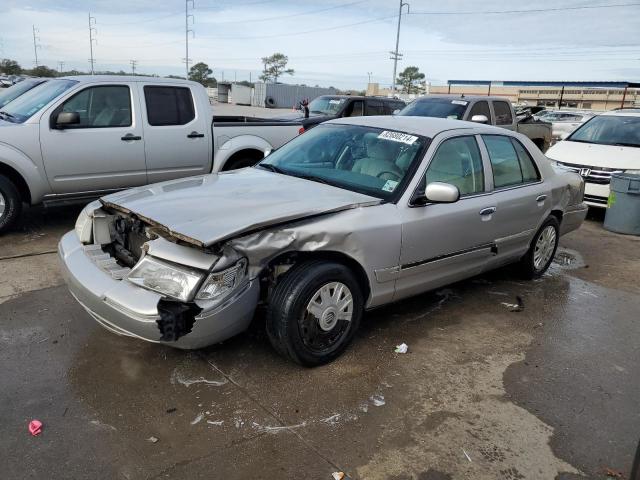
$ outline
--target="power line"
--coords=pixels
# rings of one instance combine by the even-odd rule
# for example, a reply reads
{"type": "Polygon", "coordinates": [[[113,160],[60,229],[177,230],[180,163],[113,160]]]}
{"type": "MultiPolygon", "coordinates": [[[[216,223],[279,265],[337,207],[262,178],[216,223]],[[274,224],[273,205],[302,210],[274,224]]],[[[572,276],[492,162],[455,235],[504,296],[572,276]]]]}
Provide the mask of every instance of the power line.
{"type": "Polygon", "coordinates": [[[136,66],[138,62],[137,60],[132,59],[130,62],[132,70],[132,75],[135,76],[135,72],[136,66]]]}
{"type": "Polygon", "coordinates": [[[95,27],[96,22],[96,18],[91,16],[89,11],[88,18],[89,37],[90,43],[90,60],[89,58],[90,66],[90,71],[93,76],[94,70],[95,61],[93,51],[94,41],[97,46],[97,38],[94,36],[97,35],[97,30],[95,27]]]}
{"type": "Polygon", "coordinates": [[[63,71],[63,70],[65,63],[64,61],[58,61],[59,72],[62,73],[63,71]]]}
{"type": "Polygon", "coordinates": [[[411,15],[481,15],[504,14],[527,13],[549,12],[558,11],[566,11],[592,9],[615,8],[633,6],[640,6],[640,3],[624,3],[622,4],[596,5],[566,7],[546,8],[533,9],[511,10],[489,11],[438,11],[412,12],[411,15]]]}

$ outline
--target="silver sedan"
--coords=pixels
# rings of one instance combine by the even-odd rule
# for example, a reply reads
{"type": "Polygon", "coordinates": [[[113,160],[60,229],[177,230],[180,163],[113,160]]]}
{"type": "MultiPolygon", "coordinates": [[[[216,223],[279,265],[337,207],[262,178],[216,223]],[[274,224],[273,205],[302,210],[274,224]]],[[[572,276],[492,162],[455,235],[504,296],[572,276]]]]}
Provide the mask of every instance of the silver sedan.
{"type": "Polygon", "coordinates": [[[530,279],[542,275],[552,262],[560,235],[579,228],[588,210],[582,200],[584,183],[578,174],[556,170],[528,138],[505,129],[446,119],[406,117],[365,117],[330,121],[293,140],[251,168],[155,184],[109,195],[87,206],[79,216],[75,230],[62,237],[59,249],[70,291],[95,320],[112,332],[186,349],[205,347],[246,330],[259,303],[266,304],[268,335],[277,352],[307,367],[325,363],[339,356],[351,341],[366,310],[407,298],[509,263],[518,263],[522,274],[530,279]]]}

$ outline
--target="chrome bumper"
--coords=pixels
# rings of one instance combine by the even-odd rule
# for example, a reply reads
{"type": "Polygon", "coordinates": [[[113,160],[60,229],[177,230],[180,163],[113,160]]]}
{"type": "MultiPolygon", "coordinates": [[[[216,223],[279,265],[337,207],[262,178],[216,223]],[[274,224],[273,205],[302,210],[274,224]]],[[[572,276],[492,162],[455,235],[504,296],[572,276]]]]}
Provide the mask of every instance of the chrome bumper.
{"type": "Polygon", "coordinates": [[[564,213],[562,219],[560,227],[560,234],[563,235],[579,228],[583,222],[586,217],[588,210],[587,204],[583,202],[581,204],[569,207],[564,213]]]}
{"type": "Polygon", "coordinates": [[[259,298],[259,286],[257,280],[251,281],[224,302],[208,310],[204,310],[197,316],[191,332],[181,337],[175,342],[160,342],[160,331],[156,322],[159,318],[158,303],[163,296],[134,285],[125,280],[117,280],[101,269],[89,258],[73,230],[62,237],[58,248],[63,274],[72,295],[96,321],[111,332],[183,349],[196,349],[217,343],[245,330],[251,322],[259,298]]]}

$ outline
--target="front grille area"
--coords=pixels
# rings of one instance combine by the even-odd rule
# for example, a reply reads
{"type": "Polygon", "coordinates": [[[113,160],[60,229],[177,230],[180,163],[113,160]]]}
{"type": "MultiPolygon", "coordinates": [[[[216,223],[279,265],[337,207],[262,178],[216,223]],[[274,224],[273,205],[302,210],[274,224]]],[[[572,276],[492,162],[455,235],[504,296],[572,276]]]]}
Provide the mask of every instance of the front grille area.
{"type": "Polygon", "coordinates": [[[586,194],[585,193],[584,198],[585,201],[594,203],[599,204],[606,206],[608,202],[608,198],[607,197],[603,197],[592,195],[586,194]]]}
{"type": "Polygon", "coordinates": [[[94,245],[85,245],[83,248],[87,256],[103,271],[111,275],[111,277],[117,280],[121,280],[127,276],[131,269],[129,268],[121,266],[110,254],[104,251],[100,245],[94,245]]]}
{"type": "Polygon", "coordinates": [[[623,170],[603,167],[598,167],[561,162],[557,161],[558,164],[567,169],[575,172],[581,175],[585,182],[603,185],[607,185],[610,183],[611,175],[617,173],[623,173],[623,170]]]}

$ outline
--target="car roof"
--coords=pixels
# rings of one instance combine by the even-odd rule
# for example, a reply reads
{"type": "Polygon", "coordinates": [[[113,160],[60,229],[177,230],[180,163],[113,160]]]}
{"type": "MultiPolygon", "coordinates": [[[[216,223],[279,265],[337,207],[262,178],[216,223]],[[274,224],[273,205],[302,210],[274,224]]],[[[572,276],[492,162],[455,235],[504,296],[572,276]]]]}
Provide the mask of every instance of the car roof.
{"type": "Polygon", "coordinates": [[[378,128],[393,130],[431,138],[444,131],[453,130],[469,130],[469,133],[490,133],[509,134],[513,132],[499,127],[484,125],[472,122],[430,117],[406,116],[363,116],[361,117],[352,117],[335,119],[324,123],[329,124],[334,124],[355,125],[378,128]]]}
{"type": "Polygon", "coordinates": [[[636,117],[640,116],[640,108],[624,108],[626,109],[622,109],[614,110],[602,113],[601,116],[627,116],[636,117]]]}
{"type": "Polygon", "coordinates": [[[187,80],[181,79],[168,78],[145,76],[112,75],[111,75],[79,75],[75,76],[56,77],[60,79],[73,80],[82,83],[102,83],[125,82],[142,82],[165,83],[176,83],[196,85],[200,85],[199,83],[187,80]]]}
{"type": "Polygon", "coordinates": [[[426,95],[415,99],[414,101],[417,102],[432,99],[455,100],[463,100],[467,101],[476,100],[494,100],[505,101],[510,103],[510,101],[507,97],[499,96],[475,95],[448,94],[447,94],[433,94],[429,95],[426,95]]]}
{"type": "Polygon", "coordinates": [[[389,101],[393,101],[405,103],[403,99],[391,97],[377,96],[372,96],[352,95],[330,94],[324,94],[319,97],[331,97],[335,98],[356,99],[372,99],[389,101]]]}

